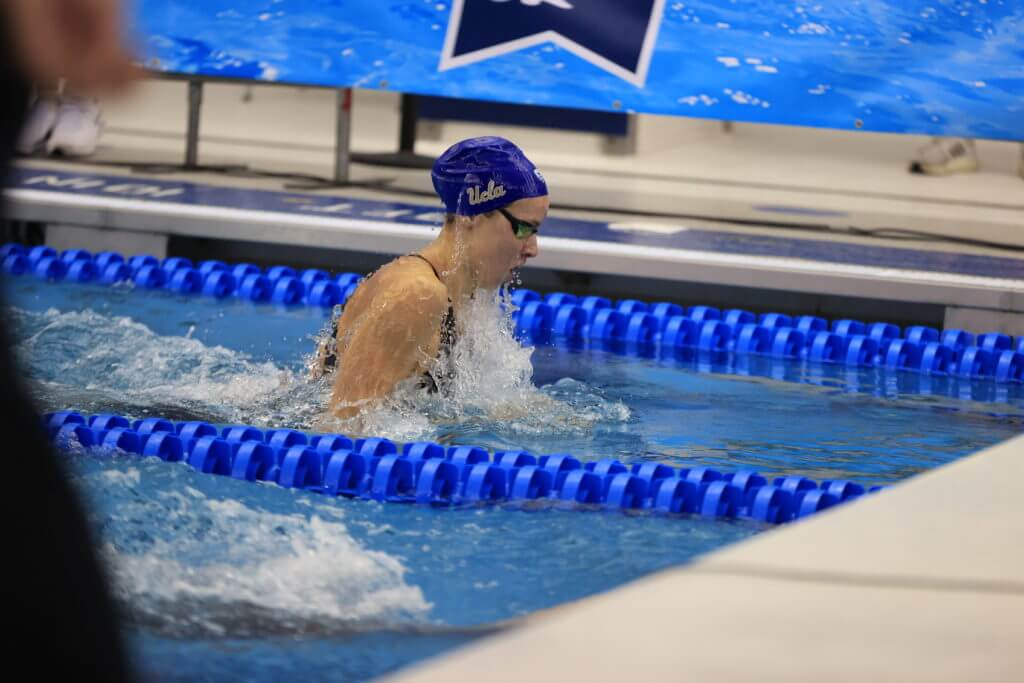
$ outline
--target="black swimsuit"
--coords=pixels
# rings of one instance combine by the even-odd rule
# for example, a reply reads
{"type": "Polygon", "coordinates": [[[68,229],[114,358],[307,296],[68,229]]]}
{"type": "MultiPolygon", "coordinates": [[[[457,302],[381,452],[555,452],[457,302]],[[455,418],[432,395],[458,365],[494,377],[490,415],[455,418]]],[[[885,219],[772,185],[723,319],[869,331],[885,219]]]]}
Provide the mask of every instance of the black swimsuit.
{"type": "MultiPolygon", "coordinates": [[[[448,354],[455,341],[455,322],[454,313],[450,297],[448,300],[449,306],[442,321],[439,356],[448,354]]],[[[435,379],[428,373],[424,373],[420,385],[435,393],[438,389],[435,379]]],[[[340,306],[332,322],[331,338],[336,340],[338,332],[338,324],[344,308],[340,306]]],[[[337,362],[336,355],[332,350],[324,359],[324,369],[334,369],[337,362]]],[[[432,263],[420,254],[414,253],[407,256],[419,258],[429,265],[439,281],[443,282],[439,273],[432,263]]]]}

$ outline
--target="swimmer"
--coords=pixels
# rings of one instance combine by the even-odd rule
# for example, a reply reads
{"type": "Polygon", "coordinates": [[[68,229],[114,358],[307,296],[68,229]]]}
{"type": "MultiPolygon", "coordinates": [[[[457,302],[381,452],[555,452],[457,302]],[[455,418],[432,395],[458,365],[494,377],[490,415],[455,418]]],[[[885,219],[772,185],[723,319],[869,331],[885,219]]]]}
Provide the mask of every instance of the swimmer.
{"type": "Polygon", "coordinates": [[[460,312],[479,290],[494,292],[511,278],[513,271],[538,254],[538,231],[547,214],[550,202],[544,177],[516,145],[500,137],[477,137],[457,143],[437,158],[432,171],[432,182],[447,212],[441,235],[417,253],[403,256],[387,263],[359,285],[335,323],[334,350],[327,348],[331,340],[320,347],[314,374],[334,373],[329,412],[339,418],[351,418],[389,394],[403,381],[415,377],[421,387],[436,391],[437,385],[431,373],[439,357],[447,353],[459,332],[460,312]]]}

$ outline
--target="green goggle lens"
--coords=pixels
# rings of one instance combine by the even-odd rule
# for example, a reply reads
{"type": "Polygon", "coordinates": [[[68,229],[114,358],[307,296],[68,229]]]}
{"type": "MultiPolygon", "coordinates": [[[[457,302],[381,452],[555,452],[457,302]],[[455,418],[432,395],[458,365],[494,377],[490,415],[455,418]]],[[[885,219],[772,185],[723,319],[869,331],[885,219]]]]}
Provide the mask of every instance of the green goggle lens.
{"type": "Polygon", "coordinates": [[[521,222],[513,224],[513,232],[518,239],[527,239],[538,232],[538,228],[530,224],[521,222]]]}
{"type": "Polygon", "coordinates": [[[517,239],[524,240],[539,232],[539,228],[531,223],[519,219],[503,209],[497,209],[509,222],[514,235],[517,239]]]}

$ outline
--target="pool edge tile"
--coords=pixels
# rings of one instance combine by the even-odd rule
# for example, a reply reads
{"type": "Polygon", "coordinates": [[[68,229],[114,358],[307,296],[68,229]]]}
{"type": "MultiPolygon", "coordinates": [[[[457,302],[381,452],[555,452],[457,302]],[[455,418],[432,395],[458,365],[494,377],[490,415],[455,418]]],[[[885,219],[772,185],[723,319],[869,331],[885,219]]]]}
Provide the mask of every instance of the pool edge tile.
{"type": "Polygon", "coordinates": [[[1019,495],[1024,467],[1024,435],[918,476],[889,490],[710,554],[689,567],[664,571],[609,592],[527,617],[519,628],[387,678],[400,683],[470,679],[479,681],[564,680],[734,680],[839,681],[888,680],[911,681],[1015,680],[1024,676],[1024,587],[1018,576],[1024,549],[1012,541],[1024,537],[1024,499],[1019,495]]]}

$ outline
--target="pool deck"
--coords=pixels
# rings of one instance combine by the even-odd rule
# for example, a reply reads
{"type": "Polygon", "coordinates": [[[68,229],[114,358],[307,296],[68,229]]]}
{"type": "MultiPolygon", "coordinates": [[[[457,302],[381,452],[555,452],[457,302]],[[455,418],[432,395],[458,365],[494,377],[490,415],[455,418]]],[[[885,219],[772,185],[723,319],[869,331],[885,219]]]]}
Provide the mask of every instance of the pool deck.
{"type": "Polygon", "coordinates": [[[1024,524],[1024,435],[916,477],[893,488],[710,554],[683,568],[664,571],[615,590],[528,618],[521,626],[389,677],[393,683],[424,683],[438,681],[644,681],[667,680],[708,681],[1014,681],[1024,680],[1024,524]]]}
{"type": "MultiPolygon", "coordinates": [[[[1019,252],[928,242],[910,244],[876,238],[758,225],[739,225],[705,220],[554,210],[544,226],[542,251],[532,266],[604,276],[642,276],[677,285],[676,292],[696,285],[744,287],[799,294],[810,293],[935,306],[943,310],[944,327],[1024,335],[1024,259],[1019,252]]],[[[46,242],[57,249],[80,248],[166,256],[168,239],[177,236],[392,255],[414,252],[432,239],[442,218],[435,204],[411,194],[385,195],[366,190],[327,194],[266,189],[250,179],[131,174],[123,169],[32,160],[19,163],[7,193],[14,218],[47,224],[46,242]]]]}
{"type": "MultiPolygon", "coordinates": [[[[788,295],[809,294],[938,307],[945,327],[1024,335],[1024,180],[1016,174],[1021,149],[1014,143],[979,141],[980,173],[942,179],[907,174],[907,162],[926,138],[737,124],[726,132],[719,122],[639,115],[632,152],[624,153],[600,135],[455,123],[421,124],[417,152],[435,155],[456,138],[485,133],[506,134],[521,143],[542,166],[551,184],[555,209],[544,228],[541,255],[532,264],[547,270],[659,280],[696,294],[704,287],[750,288],[788,295]],[[916,231],[932,238],[910,240],[860,234],[872,230],[916,231]],[[944,242],[944,235],[1008,245],[1002,248],[944,242]]],[[[427,171],[352,165],[353,181],[388,180],[387,187],[357,186],[311,191],[284,191],[281,178],[227,176],[203,171],[134,174],[113,162],[182,163],[187,96],[183,82],[145,82],[131,98],[103,103],[107,126],[98,155],[82,165],[35,159],[21,162],[22,176],[9,193],[11,211],[18,219],[48,223],[47,243],[59,248],[79,247],[163,256],[170,235],[383,254],[408,253],[430,239],[440,218],[427,171]],[[58,180],[28,185],[24,173],[52,172],[58,180]]],[[[336,97],[331,90],[207,84],[201,127],[200,163],[245,165],[277,172],[331,175],[336,97]]],[[[397,148],[397,94],[356,91],[351,148],[364,154],[397,148]]]]}

